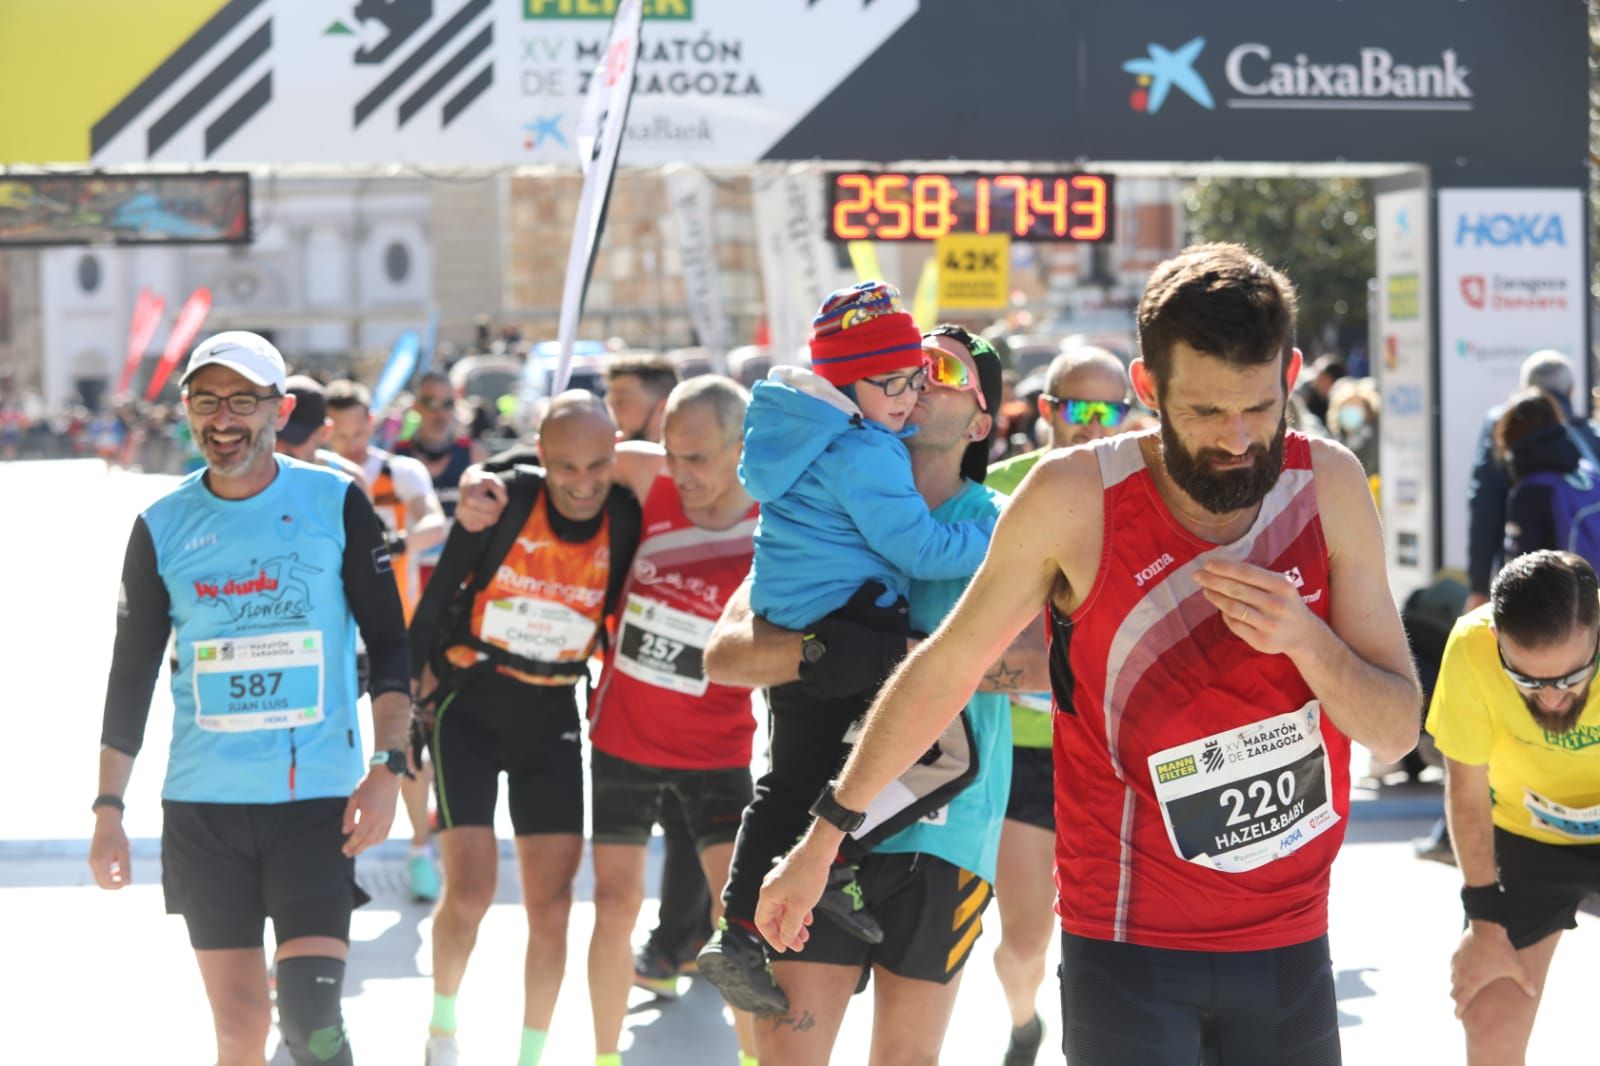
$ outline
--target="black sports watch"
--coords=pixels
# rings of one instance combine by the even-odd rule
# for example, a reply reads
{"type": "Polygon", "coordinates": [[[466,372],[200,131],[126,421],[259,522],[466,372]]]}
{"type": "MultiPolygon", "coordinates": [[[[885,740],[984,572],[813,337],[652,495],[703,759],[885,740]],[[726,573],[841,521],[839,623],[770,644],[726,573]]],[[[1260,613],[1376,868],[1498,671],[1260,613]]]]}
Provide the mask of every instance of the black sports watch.
{"type": "Polygon", "coordinates": [[[808,665],[817,665],[828,652],[828,645],[818,633],[809,633],[802,636],[801,654],[802,662],[808,665]]]}
{"type": "Polygon", "coordinates": [[[863,825],[866,819],[866,813],[849,809],[838,802],[835,795],[836,782],[830,781],[824,788],[810,809],[811,814],[834,826],[847,834],[853,833],[863,825]]]}
{"type": "Polygon", "coordinates": [[[410,771],[406,753],[399,749],[391,749],[384,751],[376,751],[369,760],[369,767],[385,767],[398,777],[403,777],[407,779],[414,779],[415,775],[410,771]]]}

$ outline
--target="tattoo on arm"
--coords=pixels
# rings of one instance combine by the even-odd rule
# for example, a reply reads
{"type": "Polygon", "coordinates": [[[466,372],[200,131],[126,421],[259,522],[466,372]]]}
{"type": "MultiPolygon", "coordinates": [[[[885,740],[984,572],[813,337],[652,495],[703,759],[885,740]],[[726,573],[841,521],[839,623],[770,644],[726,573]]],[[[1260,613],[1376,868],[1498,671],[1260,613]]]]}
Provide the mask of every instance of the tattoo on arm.
{"type": "Polygon", "coordinates": [[[1017,692],[1023,672],[1021,668],[1012,669],[1008,667],[1003,657],[983,678],[982,687],[985,691],[996,692],[1017,692]]]}

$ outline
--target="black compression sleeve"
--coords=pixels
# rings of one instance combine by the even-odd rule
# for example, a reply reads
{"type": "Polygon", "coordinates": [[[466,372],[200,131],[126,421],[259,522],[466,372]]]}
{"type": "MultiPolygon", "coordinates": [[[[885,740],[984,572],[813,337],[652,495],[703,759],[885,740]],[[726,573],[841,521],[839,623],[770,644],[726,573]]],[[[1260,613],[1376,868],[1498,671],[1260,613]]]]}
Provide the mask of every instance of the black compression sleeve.
{"type": "Polygon", "coordinates": [[[347,490],[344,508],[345,547],[342,574],[346,599],[366,644],[370,666],[369,692],[375,697],[386,692],[410,693],[410,672],[404,615],[392,568],[394,564],[390,557],[381,524],[362,490],[352,483],[347,490]]]}
{"type": "Polygon", "coordinates": [[[117,629],[103,715],[102,744],[129,755],[137,755],[142,745],[153,691],[171,628],[169,594],[158,573],[156,555],[150,532],[142,518],[136,519],[127,544],[119,597],[117,629]]]}

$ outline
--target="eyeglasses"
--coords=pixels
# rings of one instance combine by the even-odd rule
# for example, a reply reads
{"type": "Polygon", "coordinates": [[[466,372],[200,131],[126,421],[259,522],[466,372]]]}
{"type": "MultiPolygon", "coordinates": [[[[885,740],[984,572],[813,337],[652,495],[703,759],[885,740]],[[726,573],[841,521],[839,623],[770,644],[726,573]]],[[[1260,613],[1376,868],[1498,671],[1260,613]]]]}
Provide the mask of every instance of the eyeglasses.
{"type": "Polygon", "coordinates": [[[1502,668],[1515,685],[1523,689],[1534,691],[1546,688],[1551,688],[1557,691],[1568,691],[1586,682],[1593,676],[1600,661],[1600,636],[1597,636],[1596,648],[1586,665],[1566,675],[1552,678],[1538,678],[1525,675],[1513,670],[1507,663],[1497,641],[1497,650],[1502,668]]]}
{"type": "Polygon", "coordinates": [[[929,382],[935,386],[960,391],[973,392],[981,412],[988,412],[987,402],[977,380],[965,363],[957,357],[940,349],[924,348],[924,354],[928,358],[929,382]]]}
{"type": "Polygon", "coordinates": [[[453,400],[446,398],[434,398],[432,399],[420,398],[417,401],[418,406],[426,410],[433,411],[439,411],[447,409],[453,406],[453,400]]]}
{"type": "Polygon", "coordinates": [[[230,412],[236,415],[245,416],[254,414],[262,402],[276,401],[282,399],[281,395],[274,393],[264,395],[251,392],[236,393],[225,396],[205,392],[187,393],[186,400],[189,410],[196,415],[207,416],[217,413],[225,402],[230,412]]]}
{"type": "Polygon", "coordinates": [[[1063,421],[1070,425],[1090,425],[1097,421],[1105,428],[1115,428],[1125,420],[1133,405],[1123,401],[1096,401],[1059,397],[1048,394],[1041,394],[1039,402],[1060,409],[1063,421]]]}
{"type": "Polygon", "coordinates": [[[927,387],[929,374],[928,367],[924,365],[909,373],[896,375],[883,379],[863,378],[859,380],[881,389],[887,397],[895,397],[905,393],[908,389],[920,392],[927,387]]]}

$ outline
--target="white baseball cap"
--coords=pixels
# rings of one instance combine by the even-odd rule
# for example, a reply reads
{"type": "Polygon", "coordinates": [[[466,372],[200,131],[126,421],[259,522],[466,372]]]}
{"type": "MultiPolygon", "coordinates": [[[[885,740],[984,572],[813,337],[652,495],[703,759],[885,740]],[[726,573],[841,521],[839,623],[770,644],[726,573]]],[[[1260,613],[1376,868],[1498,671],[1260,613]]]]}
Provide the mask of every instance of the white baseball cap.
{"type": "Polygon", "coordinates": [[[257,385],[274,389],[280,394],[285,394],[287,373],[283,357],[271,342],[252,332],[235,330],[219,333],[205,340],[194,349],[179,385],[185,384],[199,370],[208,365],[221,365],[235,371],[257,385]]]}

